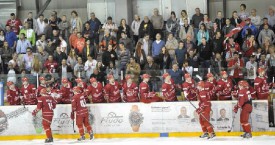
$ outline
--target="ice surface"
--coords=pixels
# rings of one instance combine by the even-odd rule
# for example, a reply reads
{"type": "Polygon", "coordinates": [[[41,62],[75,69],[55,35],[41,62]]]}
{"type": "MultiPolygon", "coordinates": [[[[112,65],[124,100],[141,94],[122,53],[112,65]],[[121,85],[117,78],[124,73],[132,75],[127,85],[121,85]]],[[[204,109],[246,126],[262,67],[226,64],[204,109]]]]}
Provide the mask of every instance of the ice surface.
{"type": "MultiPolygon", "coordinates": [[[[53,145],[71,145],[69,144],[76,145],[129,145],[275,145],[275,136],[257,136],[259,137],[254,137],[251,139],[244,139],[240,137],[217,137],[214,139],[210,140],[197,138],[198,137],[180,138],[140,138],[118,139],[96,139],[92,141],[88,140],[82,142],[78,142],[74,140],[70,139],[71,140],[65,140],[55,139],[53,145]]],[[[44,140],[34,140],[30,141],[0,141],[0,145],[39,145],[44,144],[44,140]]]]}

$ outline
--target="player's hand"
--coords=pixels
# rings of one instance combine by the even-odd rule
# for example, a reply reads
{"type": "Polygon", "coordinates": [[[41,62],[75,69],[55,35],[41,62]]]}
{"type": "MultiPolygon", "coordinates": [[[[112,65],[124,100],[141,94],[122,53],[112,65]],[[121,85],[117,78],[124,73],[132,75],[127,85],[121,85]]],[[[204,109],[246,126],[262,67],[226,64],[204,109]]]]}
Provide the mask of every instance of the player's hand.
{"type": "Polygon", "coordinates": [[[238,111],[238,107],[239,106],[235,105],[233,110],[236,114],[238,111]]]}
{"type": "Polygon", "coordinates": [[[71,112],[71,116],[70,116],[73,121],[75,119],[74,112],[71,112]]]}
{"type": "Polygon", "coordinates": [[[36,110],[33,110],[32,115],[35,116],[36,116],[37,112],[36,110]]]}
{"type": "Polygon", "coordinates": [[[196,112],[199,114],[201,114],[203,110],[201,108],[197,108],[199,109],[196,109],[196,112]]]}

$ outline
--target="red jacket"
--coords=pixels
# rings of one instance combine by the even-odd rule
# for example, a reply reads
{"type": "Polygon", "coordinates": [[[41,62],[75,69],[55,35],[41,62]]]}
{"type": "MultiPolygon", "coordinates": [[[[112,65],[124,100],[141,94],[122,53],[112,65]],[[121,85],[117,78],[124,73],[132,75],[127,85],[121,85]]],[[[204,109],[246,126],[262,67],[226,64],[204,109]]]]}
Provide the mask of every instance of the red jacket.
{"type": "Polygon", "coordinates": [[[11,26],[11,30],[18,35],[20,31],[20,27],[18,26],[22,26],[22,24],[20,20],[20,19],[15,18],[17,19],[13,20],[9,19],[6,24],[7,25],[11,26]]]}
{"type": "Polygon", "coordinates": [[[165,101],[169,102],[173,101],[177,101],[176,93],[175,91],[175,87],[173,83],[171,81],[171,84],[163,83],[162,88],[162,93],[165,101]]]}
{"type": "Polygon", "coordinates": [[[73,96],[72,101],[72,108],[73,112],[76,112],[76,115],[79,116],[87,116],[88,114],[88,107],[87,109],[85,98],[83,94],[77,94],[73,96]]]}
{"type": "Polygon", "coordinates": [[[46,85],[44,85],[40,84],[37,89],[36,91],[38,92],[36,92],[37,98],[41,96],[40,91],[44,88],[46,88],[46,85]]]}
{"type": "Polygon", "coordinates": [[[123,98],[125,102],[139,102],[138,91],[138,86],[133,82],[129,87],[126,82],[125,84],[124,82],[123,89],[123,98]]]}
{"type": "Polygon", "coordinates": [[[232,67],[236,64],[238,64],[241,68],[235,68],[234,70],[230,70],[230,74],[229,72],[230,76],[234,77],[232,78],[243,78],[243,74],[242,69],[240,69],[244,67],[244,63],[242,59],[235,60],[233,59],[229,61],[228,66],[228,67],[232,67]],[[233,76],[232,76],[231,72],[233,71],[233,76]]]}
{"type": "Polygon", "coordinates": [[[36,93],[36,89],[34,85],[30,84],[28,84],[25,88],[24,84],[21,88],[21,95],[23,96],[23,100],[26,106],[27,105],[36,105],[37,103],[36,93]]]}
{"type": "Polygon", "coordinates": [[[139,88],[140,98],[140,102],[146,103],[157,102],[162,101],[161,98],[158,97],[155,92],[150,92],[149,87],[149,85],[145,82],[141,82],[139,88]]]}
{"type": "Polygon", "coordinates": [[[60,104],[62,99],[62,97],[59,90],[57,89],[51,89],[51,90],[50,94],[52,98],[56,101],[56,103],[60,104]]]}
{"type": "Polygon", "coordinates": [[[119,83],[116,80],[114,85],[110,84],[107,84],[104,88],[104,96],[107,100],[108,102],[113,103],[119,102],[123,101],[121,99],[120,91],[121,87],[119,83]]]}
{"type": "Polygon", "coordinates": [[[92,85],[88,86],[87,91],[87,96],[91,96],[92,98],[92,102],[95,103],[102,103],[106,102],[103,95],[103,85],[99,82],[97,82],[97,87],[93,87],[92,85]]]}
{"type": "Polygon", "coordinates": [[[15,90],[12,90],[8,89],[7,92],[7,101],[8,101],[10,105],[20,105],[20,92],[18,88],[16,87],[15,86],[15,90]]]}
{"type": "Polygon", "coordinates": [[[51,73],[56,73],[57,72],[58,64],[56,61],[51,62],[48,60],[46,60],[44,64],[44,67],[47,68],[48,72],[51,73]]]}
{"type": "Polygon", "coordinates": [[[197,99],[197,89],[196,89],[194,80],[192,78],[192,82],[191,83],[185,82],[182,84],[182,88],[185,95],[187,94],[187,96],[184,96],[190,101],[196,101],[197,99]]]}
{"type": "Polygon", "coordinates": [[[256,91],[257,95],[257,99],[268,99],[270,85],[267,83],[267,79],[265,76],[264,78],[260,77],[256,77],[254,83],[254,87],[256,91]]]}
{"type": "MultiPolygon", "coordinates": [[[[231,44],[227,43],[223,43],[223,47],[224,47],[226,52],[230,51],[231,45],[231,44]]],[[[240,52],[241,48],[240,50],[240,45],[239,44],[235,42],[236,43],[233,43],[234,46],[235,44],[235,50],[238,52],[240,52]]]]}
{"type": "Polygon", "coordinates": [[[56,107],[56,103],[54,99],[50,96],[42,96],[38,98],[38,100],[37,109],[42,110],[42,116],[45,117],[52,117],[54,114],[53,109],[57,108],[56,107]]]}
{"type": "Polygon", "coordinates": [[[243,90],[239,90],[238,95],[238,101],[237,106],[238,108],[242,108],[242,110],[245,106],[246,105],[252,105],[251,99],[251,95],[249,90],[247,89],[241,89],[243,90]]]}
{"type": "Polygon", "coordinates": [[[61,99],[61,103],[66,104],[70,104],[71,102],[71,100],[73,96],[72,88],[72,84],[69,82],[68,81],[68,86],[66,87],[63,86],[61,87],[59,93],[60,91],[61,99]]]}
{"type": "Polygon", "coordinates": [[[231,79],[228,78],[227,80],[220,79],[217,83],[217,93],[216,93],[218,97],[219,100],[232,100],[231,91],[233,87],[233,83],[232,83],[231,79]]]}

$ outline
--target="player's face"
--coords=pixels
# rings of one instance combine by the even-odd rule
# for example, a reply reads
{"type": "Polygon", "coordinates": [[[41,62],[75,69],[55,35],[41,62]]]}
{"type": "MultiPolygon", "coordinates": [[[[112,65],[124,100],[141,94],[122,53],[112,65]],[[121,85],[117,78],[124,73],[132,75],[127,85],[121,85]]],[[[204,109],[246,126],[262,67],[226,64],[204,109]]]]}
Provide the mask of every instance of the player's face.
{"type": "Polygon", "coordinates": [[[24,84],[22,85],[27,85],[29,83],[26,81],[21,82],[24,84]]]}
{"type": "Polygon", "coordinates": [[[9,86],[9,89],[13,90],[14,88],[15,90],[15,85],[13,84],[9,86]]]}
{"type": "Polygon", "coordinates": [[[97,82],[93,82],[92,85],[95,86],[97,85],[97,82]]]}
{"type": "Polygon", "coordinates": [[[132,82],[132,79],[128,79],[127,82],[129,84],[133,83],[132,82]]]}

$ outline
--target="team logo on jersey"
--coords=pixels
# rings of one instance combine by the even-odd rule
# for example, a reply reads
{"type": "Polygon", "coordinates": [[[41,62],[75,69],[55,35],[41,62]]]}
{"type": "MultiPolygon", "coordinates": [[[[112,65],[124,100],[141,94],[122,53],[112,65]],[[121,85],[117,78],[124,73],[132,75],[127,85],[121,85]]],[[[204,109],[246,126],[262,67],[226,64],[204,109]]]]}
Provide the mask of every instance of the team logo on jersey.
{"type": "Polygon", "coordinates": [[[28,93],[28,90],[24,90],[24,93],[28,93]]]}

